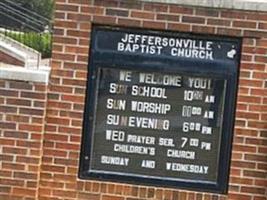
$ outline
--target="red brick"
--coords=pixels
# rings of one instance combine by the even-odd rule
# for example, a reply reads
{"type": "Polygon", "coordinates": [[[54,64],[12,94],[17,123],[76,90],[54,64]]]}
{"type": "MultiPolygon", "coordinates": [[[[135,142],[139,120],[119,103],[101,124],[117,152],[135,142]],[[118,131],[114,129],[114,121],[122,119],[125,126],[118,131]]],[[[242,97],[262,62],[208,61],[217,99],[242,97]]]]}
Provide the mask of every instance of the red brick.
{"type": "Polygon", "coordinates": [[[20,141],[16,141],[16,146],[21,147],[32,148],[30,149],[35,148],[41,148],[41,142],[39,141],[28,141],[18,140],[20,141]]]}
{"type": "Polygon", "coordinates": [[[8,98],[6,102],[6,104],[14,105],[29,106],[31,105],[31,101],[29,100],[16,99],[12,99],[8,98]]]}
{"type": "Polygon", "coordinates": [[[257,31],[245,30],[244,32],[244,36],[248,37],[261,38],[266,38],[267,36],[267,32],[263,31],[257,31]]]}
{"type": "Polygon", "coordinates": [[[75,198],[76,196],[76,192],[74,191],[70,191],[58,190],[54,190],[53,193],[55,196],[62,197],[66,197],[75,198]]]}
{"type": "Polygon", "coordinates": [[[10,97],[18,97],[18,93],[19,95],[18,91],[8,90],[0,89],[0,96],[5,96],[5,97],[9,96],[10,97]]]}
{"type": "Polygon", "coordinates": [[[4,131],[4,137],[9,138],[14,138],[27,139],[28,137],[28,133],[19,131],[4,131]]]}
{"type": "Polygon", "coordinates": [[[192,27],[192,31],[198,33],[205,33],[214,34],[215,32],[215,28],[213,27],[208,26],[210,27],[207,26],[199,26],[193,25],[192,27]]]}
{"type": "MultiPolygon", "coordinates": [[[[0,186],[0,193],[10,193],[11,189],[11,187],[9,186],[0,186]]],[[[1,196],[0,195],[0,197],[1,197],[1,196]]]]}
{"type": "Polygon", "coordinates": [[[21,92],[21,97],[33,99],[45,99],[45,94],[44,93],[30,92],[21,92]]]}
{"type": "Polygon", "coordinates": [[[81,128],[67,127],[59,127],[59,132],[61,133],[65,133],[80,134],[81,132],[81,128]]]}
{"type": "Polygon", "coordinates": [[[231,159],[234,160],[239,160],[243,158],[241,157],[243,157],[241,152],[238,153],[233,151],[232,154],[232,155],[231,159]]]}
{"type": "Polygon", "coordinates": [[[80,22],[80,30],[90,30],[92,26],[90,22],[80,22]]]}
{"type": "Polygon", "coordinates": [[[239,194],[231,193],[230,193],[228,197],[229,197],[229,200],[240,200],[238,199],[242,200],[240,199],[245,200],[252,200],[250,195],[239,194]]]}
{"type": "Polygon", "coordinates": [[[204,24],[205,22],[205,18],[198,17],[184,16],[182,18],[182,22],[187,23],[192,23],[195,24],[193,23],[200,24],[204,24]]]}
{"type": "Polygon", "coordinates": [[[238,90],[238,94],[247,94],[248,96],[249,92],[249,88],[245,87],[239,86],[238,90]]]}
{"type": "Polygon", "coordinates": [[[233,27],[249,28],[256,28],[256,24],[257,26],[256,22],[248,21],[233,21],[233,27]]]}
{"type": "Polygon", "coordinates": [[[267,164],[263,163],[258,163],[257,169],[266,171],[267,169],[267,164]]]}
{"type": "Polygon", "coordinates": [[[36,132],[41,132],[43,128],[43,126],[41,125],[25,124],[19,124],[19,130],[31,131],[36,132]]]}
{"type": "Polygon", "coordinates": [[[257,166],[256,165],[254,162],[240,161],[232,161],[231,167],[232,165],[232,167],[241,168],[249,168],[253,169],[257,166]]]}
{"type": "Polygon", "coordinates": [[[258,71],[264,71],[265,69],[265,65],[260,63],[242,63],[241,65],[241,69],[253,70],[258,71]]]}
{"type": "Polygon", "coordinates": [[[267,19],[267,15],[266,12],[254,12],[256,13],[252,13],[246,17],[249,19],[254,20],[265,21],[265,23],[267,19]]]}
{"type": "Polygon", "coordinates": [[[241,55],[241,61],[244,62],[252,62],[252,58],[253,58],[251,54],[245,54],[245,53],[241,55]]]}
{"type": "Polygon", "coordinates": [[[166,25],[166,23],[165,22],[161,22],[149,21],[143,21],[143,26],[148,27],[146,28],[157,29],[165,29],[166,25]]]}
{"type": "Polygon", "coordinates": [[[193,14],[193,10],[192,8],[179,6],[174,5],[170,5],[170,13],[185,14],[193,14]]]}
{"type": "Polygon", "coordinates": [[[71,54],[61,53],[53,53],[52,58],[55,59],[59,60],[74,61],[75,59],[75,55],[71,54]]]}
{"type": "Polygon", "coordinates": [[[71,175],[59,174],[55,174],[55,176],[54,176],[56,181],[65,181],[67,183],[68,182],[72,182],[76,181],[77,175],[75,174],[76,175],[71,175]]]}
{"type": "Polygon", "coordinates": [[[60,149],[71,150],[79,150],[80,148],[80,146],[76,144],[66,143],[57,143],[56,146],[56,148],[60,149]]]}
{"type": "Polygon", "coordinates": [[[267,200],[267,198],[264,194],[263,196],[256,196],[252,199],[255,200],[267,200]]]}
{"type": "Polygon", "coordinates": [[[127,10],[117,9],[111,8],[107,8],[106,11],[106,15],[115,16],[120,16],[127,17],[129,15],[129,11],[127,10]]]}
{"type": "Polygon", "coordinates": [[[104,8],[100,7],[92,6],[82,6],[81,8],[81,12],[84,13],[89,14],[93,14],[102,15],[104,12],[104,8]]]}
{"type": "MultiPolygon", "coordinates": [[[[82,37],[87,38],[89,37],[89,33],[88,31],[84,31],[78,30],[80,31],[72,30],[67,30],[67,36],[73,37],[77,37],[82,38],[82,37]]],[[[85,19],[83,20],[87,21],[88,19],[87,20],[85,19]]],[[[69,53],[73,53],[72,51],[69,53]]],[[[67,53],[67,48],[66,51],[67,53]]]]}
{"type": "Polygon", "coordinates": [[[48,117],[47,119],[47,123],[52,124],[69,125],[70,123],[70,119],[55,117],[48,117]]]}
{"type": "Polygon", "coordinates": [[[246,138],[246,144],[262,145],[267,145],[267,139],[257,138],[246,138]]]}
{"type": "Polygon", "coordinates": [[[73,79],[64,78],[63,80],[63,84],[67,86],[81,86],[85,87],[86,85],[86,80],[81,80],[75,79],[77,80],[73,79]]]}
{"type": "Polygon", "coordinates": [[[65,167],[61,166],[47,165],[43,164],[41,168],[43,169],[41,170],[53,172],[57,172],[64,173],[65,169],[65,167]]]}
{"type": "Polygon", "coordinates": [[[118,7],[119,3],[119,1],[117,0],[104,0],[106,1],[100,0],[96,0],[94,4],[95,5],[109,7],[118,7]]]}
{"type": "Polygon", "coordinates": [[[258,113],[246,112],[242,112],[240,111],[236,113],[236,117],[239,118],[254,119],[258,119],[259,121],[260,115],[258,113]]]}
{"type": "Polygon", "coordinates": [[[180,15],[174,15],[168,14],[164,14],[160,13],[162,14],[157,14],[156,17],[158,20],[163,20],[170,21],[179,22],[180,18],[180,15]]]}
{"type": "MultiPolygon", "coordinates": [[[[62,86],[54,85],[50,87],[51,91],[57,92],[68,93],[72,93],[73,89],[72,87],[68,86],[62,86]]],[[[50,104],[50,100],[48,100],[49,102],[48,103],[50,104]]],[[[54,104],[54,101],[53,102],[54,104]]]]}
{"type": "Polygon", "coordinates": [[[153,19],[155,18],[155,14],[151,12],[144,12],[136,11],[132,11],[131,13],[131,17],[135,18],[146,19],[153,19]]]}
{"type": "MultiPolygon", "coordinates": [[[[259,147],[258,150],[259,153],[267,154],[267,147],[259,147]]],[[[267,161],[267,158],[266,159],[267,161]]]]}
{"type": "Polygon", "coordinates": [[[125,200],[124,197],[115,196],[107,195],[103,195],[101,200],[125,200]]]}
{"type": "Polygon", "coordinates": [[[250,152],[255,153],[256,153],[256,147],[247,146],[241,145],[234,145],[233,147],[233,151],[250,152]]]}
{"type": "Polygon", "coordinates": [[[0,179],[0,185],[4,185],[17,186],[23,186],[24,185],[24,181],[22,180],[18,180],[10,179],[4,178],[6,179],[0,179]]]}
{"type": "Polygon", "coordinates": [[[144,10],[146,10],[156,12],[167,12],[168,10],[168,5],[161,3],[145,3],[144,6],[144,10]]]}
{"type": "Polygon", "coordinates": [[[39,164],[40,160],[40,158],[35,157],[34,158],[32,154],[29,158],[29,156],[17,156],[16,161],[19,163],[36,164],[39,164]]]}
{"type": "Polygon", "coordinates": [[[236,29],[224,28],[218,28],[217,31],[218,34],[225,35],[233,36],[233,35],[237,36],[241,36],[242,34],[240,33],[242,33],[240,29],[236,29]]]}
{"type": "Polygon", "coordinates": [[[258,133],[258,131],[256,130],[250,129],[252,130],[245,128],[247,129],[237,128],[235,130],[235,134],[239,135],[248,136],[253,136],[257,137],[258,133]]]}
{"type": "Polygon", "coordinates": [[[13,89],[17,89],[28,90],[32,90],[33,88],[33,84],[24,82],[20,81],[22,82],[16,81],[10,81],[9,83],[9,87],[13,89]]]}
{"type": "Polygon", "coordinates": [[[83,103],[84,101],[84,96],[80,96],[68,95],[62,95],[62,100],[67,101],[79,103],[83,103]]]}
{"type": "Polygon", "coordinates": [[[260,180],[256,179],[255,181],[255,185],[260,186],[266,186],[267,184],[267,180],[261,179],[262,180],[258,179],[260,180]]]}
{"type": "Polygon", "coordinates": [[[76,38],[72,38],[57,36],[53,36],[53,42],[56,43],[72,44],[73,45],[77,44],[77,40],[76,38]]]}
{"type": "Polygon", "coordinates": [[[58,150],[54,150],[46,149],[46,152],[45,150],[44,155],[48,156],[59,157],[66,157],[67,156],[67,152],[65,151],[58,150]]]}
{"type": "MultiPolygon", "coordinates": [[[[67,15],[67,19],[69,20],[73,20],[74,22],[74,20],[78,22],[86,22],[91,21],[92,17],[91,15],[87,14],[82,14],[68,13],[67,15]]],[[[74,36],[71,34],[66,34],[69,36],[74,36]]],[[[71,31],[70,29],[69,31],[71,31]]]]}
{"type": "MultiPolygon", "coordinates": [[[[82,55],[78,55],[77,57],[77,61],[80,62],[82,62],[87,63],[88,61],[88,56],[86,55],[87,56],[82,55]]],[[[86,46],[88,44],[86,39],[86,46]]],[[[81,43],[81,40],[80,41],[81,43]]]]}
{"type": "Polygon", "coordinates": [[[168,23],[167,25],[167,29],[171,30],[180,31],[190,31],[190,25],[186,24],[178,23],[168,23]]]}
{"type": "Polygon", "coordinates": [[[44,115],[44,110],[40,109],[28,108],[20,108],[19,110],[19,114],[29,115],[33,115],[42,116],[44,115]]]}
{"type": "Polygon", "coordinates": [[[265,89],[253,89],[255,88],[251,89],[251,95],[256,96],[267,96],[267,90],[265,89]]]}
{"type": "Polygon", "coordinates": [[[266,175],[266,173],[265,172],[257,171],[248,170],[244,170],[243,174],[245,175],[243,176],[250,177],[255,178],[255,177],[259,178],[263,178],[263,180],[266,175]]]}
{"type": "Polygon", "coordinates": [[[212,9],[208,9],[206,8],[202,9],[198,8],[197,10],[196,8],[196,15],[205,16],[218,17],[219,13],[218,10],[212,9]]]}
{"type": "Polygon", "coordinates": [[[0,160],[3,161],[12,161],[13,160],[13,156],[11,155],[6,155],[0,154],[0,160]]]}
{"type": "Polygon", "coordinates": [[[94,194],[82,192],[79,192],[78,195],[78,199],[83,200],[100,200],[100,194],[94,194]]]}
{"type": "Polygon", "coordinates": [[[55,134],[51,134],[47,133],[45,136],[46,141],[47,140],[58,141],[66,141],[67,143],[68,139],[68,136],[66,135],[55,134]]]}
{"type": "Polygon", "coordinates": [[[114,17],[100,16],[93,16],[93,22],[103,24],[109,24],[107,25],[115,24],[116,22],[116,18],[114,17]]]}
{"type": "Polygon", "coordinates": [[[33,103],[33,107],[38,108],[45,108],[46,106],[46,102],[40,101],[34,101],[33,103]]]}
{"type": "MultiPolygon", "coordinates": [[[[236,109],[238,111],[242,111],[240,110],[244,111],[247,111],[248,109],[248,105],[240,103],[238,103],[236,109]]],[[[240,91],[240,89],[238,93],[242,93],[240,91]]],[[[244,93],[243,92],[243,94],[244,94],[244,93]]]]}
{"type": "Polygon", "coordinates": [[[73,167],[77,166],[78,162],[77,160],[68,159],[56,158],[55,159],[54,164],[66,166],[73,166],[73,167]]]}
{"type": "Polygon", "coordinates": [[[118,23],[119,25],[128,26],[140,26],[141,25],[141,21],[139,20],[133,19],[119,18],[118,19],[118,23]]]}
{"type": "Polygon", "coordinates": [[[255,194],[261,195],[259,194],[265,194],[265,188],[252,187],[248,187],[242,186],[241,188],[241,192],[255,194]]]}
{"type": "Polygon", "coordinates": [[[33,189],[19,188],[13,188],[13,193],[19,196],[27,197],[25,196],[31,196],[35,197],[36,195],[36,193],[37,191],[33,189]]]}
{"type": "Polygon", "coordinates": [[[16,124],[15,123],[5,122],[0,122],[0,128],[3,129],[16,129],[16,124]]]}
{"type": "Polygon", "coordinates": [[[208,25],[224,26],[230,26],[231,25],[231,21],[230,20],[226,20],[214,18],[210,19],[208,19],[207,22],[208,25]]]}
{"type": "Polygon", "coordinates": [[[224,18],[231,18],[242,19],[246,19],[248,15],[249,14],[245,12],[226,10],[225,10],[221,12],[221,17],[224,18]]]}
{"type": "Polygon", "coordinates": [[[25,165],[16,163],[17,164],[13,163],[10,163],[4,162],[3,161],[2,166],[3,169],[14,170],[18,171],[19,170],[25,170],[25,165]]]}
{"type": "Polygon", "coordinates": [[[267,157],[264,155],[257,155],[253,154],[255,155],[251,154],[245,154],[245,158],[244,159],[249,161],[253,161],[266,162],[267,161],[267,157]]]}
{"type": "Polygon", "coordinates": [[[67,11],[78,12],[78,6],[73,5],[61,4],[56,4],[56,10],[59,11],[67,11]]]}
{"type": "Polygon", "coordinates": [[[260,122],[254,121],[256,122],[248,122],[248,127],[259,128],[257,129],[262,129],[266,128],[266,122],[260,122]]]}
{"type": "Polygon", "coordinates": [[[0,138],[0,145],[3,146],[14,146],[15,145],[15,141],[10,139],[2,138],[0,138]]]}
{"type": "Polygon", "coordinates": [[[267,56],[265,55],[263,56],[255,56],[255,61],[259,63],[267,63],[267,56]]]}
{"type": "Polygon", "coordinates": [[[260,103],[261,102],[261,98],[259,97],[244,96],[239,95],[241,96],[238,97],[238,101],[240,102],[251,103],[260,103]]]}
{"type": "Polygon", "coordinates": [[[32,173],[20,172],[14,172],[14,178],[29,179],[33,179],[33,180],[37,179],[37,174],[32,173]]]}
{"type": "Polygon", "coordinates": [[[262,38],[258,40],[257,41],[257,46],[259,46],[266,47],[267,45],[267,40],[263,38],[262,38]]]}
{"type": "MultiPolygon", "coordinates": [[[[88,48],[80,47],[74,46],[76,47],[72,46],[74,47],[70,46],[67,46],[65,49],[66,53],[73,53],[82,54],[86,54],[87,56],[88,52],[88,48]]],[[[81,32],[77,33],[77,36],[81,34],[82,35],[86,35],[85,37],[87,38],[88,36],[88,32],[82,32],[82,34],[80,33],[81,32]]],[[[72,75],[68,75],[70,76],[65,76],[68,77],[72,77],[72,75]]],[[[72,32],[72,34],[76,34],[75,32],[72,32]]],[[[83,36],[81,36],[83,37],[85,36],[83,36]]]]}

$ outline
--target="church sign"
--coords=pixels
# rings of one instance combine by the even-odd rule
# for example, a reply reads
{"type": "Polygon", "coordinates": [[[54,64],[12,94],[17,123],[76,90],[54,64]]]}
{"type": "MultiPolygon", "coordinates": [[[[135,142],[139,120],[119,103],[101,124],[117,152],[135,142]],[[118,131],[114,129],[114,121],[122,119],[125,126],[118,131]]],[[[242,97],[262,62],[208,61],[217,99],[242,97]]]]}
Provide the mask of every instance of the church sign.
{"type": "Polygon", "coordinates": [[[226,193],[229,173],[231,147],[239,67],[241,41],[239,38],[221,37],[183,33],[132,29],[98,26],[94,26],[92,33],[90,55],[88,69],[88,81],[84,120],[79,178],[116,181],[130,183],[172,187],[211,192],[226,193]]]}

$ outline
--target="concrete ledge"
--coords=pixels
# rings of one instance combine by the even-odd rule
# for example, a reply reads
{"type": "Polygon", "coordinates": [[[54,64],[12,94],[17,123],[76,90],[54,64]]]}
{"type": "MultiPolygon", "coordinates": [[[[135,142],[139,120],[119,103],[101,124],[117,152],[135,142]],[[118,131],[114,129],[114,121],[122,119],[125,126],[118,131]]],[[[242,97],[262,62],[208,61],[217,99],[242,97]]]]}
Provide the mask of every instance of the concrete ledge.
{"type": "Polygon", "coordinates": [[[47,85],[49,81],[49,78],[50,70],[36,70],[26,69],[22,67],[6,66],[1,66],[1,63],[0,66],[0,79],[11,80],[15,80],[31,82],[35,82],[44,83],[47,85]]]}
{"type": "Polygon", "coordinates": [[[219,8],[236,9],[254,11],[267,11],[267,0],[140,0],[143,1],[151,2],[170,3],[182,5],[198,6],[214,8],[219,8]]]}

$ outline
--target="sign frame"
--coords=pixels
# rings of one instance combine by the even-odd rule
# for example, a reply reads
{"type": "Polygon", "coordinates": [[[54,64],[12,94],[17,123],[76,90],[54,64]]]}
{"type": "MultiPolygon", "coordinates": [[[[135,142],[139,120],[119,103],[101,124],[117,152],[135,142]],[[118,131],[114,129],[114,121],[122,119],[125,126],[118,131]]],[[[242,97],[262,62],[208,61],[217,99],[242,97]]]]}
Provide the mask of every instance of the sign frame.
{"type": "MultiPolygon", "coordinates": [[[[120,182],[140,185],[140,184],[144,185],[185,189],[199,191],[225,194],[228,190],[228,186],[232,146],[236,103],[240,62],[242,38],[207,35],[166,31],[155,31],[143,29],[107,26],[97,25],[92,25],[91,42],[91,46],[89,54],[87,83],[83,124],[83,129],[81,145],[79,171],[78,175],[80,179],[84,179],[105,181],[120,182]],[[143,60],[149,60],[150,64],[156,58],[152,56],[140,55],[123,55],[124,59],[122,59],[120,54],[112,51],[100,52],[95,45],[97,36],[99,30],[132,32],[136,32],[142,34],[153,34],[172,35],[197,38],[212,38],[212,40],[235,42],[238,50],[236,57],[237,62],[234,71],[223,69],[218,69],[217,75],[224,74],[228,74],[227,83],[225,104],[224,108],[220,152],[219,150],[218,177],[217,182],[213,183],[202,181],[181,179],[183,180],[171,180],[151,178],[130,175],[128,176],[123,175],[93,172],[89,172],[90,155],[92,146],[92,140],[94,128],[93,126],[95,114],[95,110],[97,101],[96,97],[97,85],[97,71],[99,67],[103,67],[119,69],[131,69],[136,65],[135,69],[151,72],[167,69],[167,71],[177,70],[171,68],[154,65],[154,67],[149,68],[149,66],[139,61],[137,67],[136,62],[137,58],[143,60]],[[128,63],[124,65],[120,62],[126,61],[127,59],[128,63]]],[[[191,66],[198,65],[197,60],[190,63],[186,62],[178,64],[182,69],[182,65],[191,66]]],[[[204,68],[201,74],[205,74],[212,70],[210,67],[204,68]]],[[[221,66],[228,63],[218,63],[221,66]]],[[[205,61],[203,61],[202,66],[206,65],[205,61]]]]}

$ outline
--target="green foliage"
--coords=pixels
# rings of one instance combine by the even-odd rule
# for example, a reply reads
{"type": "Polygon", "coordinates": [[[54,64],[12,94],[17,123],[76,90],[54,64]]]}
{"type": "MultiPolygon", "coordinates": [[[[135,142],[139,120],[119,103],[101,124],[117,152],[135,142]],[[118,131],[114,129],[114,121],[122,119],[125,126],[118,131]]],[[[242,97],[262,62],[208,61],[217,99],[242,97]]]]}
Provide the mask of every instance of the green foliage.
{"type": "Polygon", "coordinates": [[[36,50],[42,54],[42,58],[50,58],[51,56],[51,34],[49,33],[39,33],[31,32],[25,33],[9,32],[4,33],[9,37],[10,37],[19,42],[23,44],[36,50]]]}
{"type": "Polygon", "coordinates": [[[49,19],[52,19],[53,12],[54,6],[54,0],[12,0],[12,1],[25,8],[33,11],[49,19]]]}

